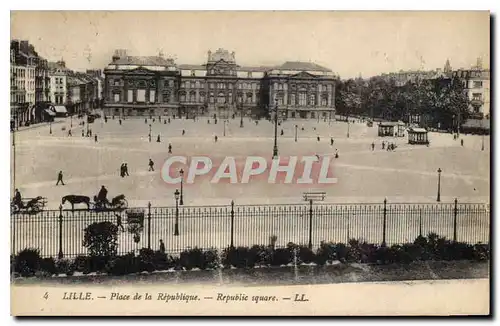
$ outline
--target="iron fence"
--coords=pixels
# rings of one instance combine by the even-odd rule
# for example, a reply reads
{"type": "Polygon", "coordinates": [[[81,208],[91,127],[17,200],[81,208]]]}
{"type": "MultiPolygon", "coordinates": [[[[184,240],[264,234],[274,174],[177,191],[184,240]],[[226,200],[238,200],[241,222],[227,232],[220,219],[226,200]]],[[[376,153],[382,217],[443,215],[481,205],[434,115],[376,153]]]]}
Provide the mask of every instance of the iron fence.
{"type": "Polygon", "coordinates": [[[135,208],[134,212],[143,212],[144,219],[140,220],[124,211],[118,211],[54,210],[43,211],[36,214],[17,213],[11,215],[11,253],[14,254],[27,247],[39,249],[42,256],[69,257],[87,253],[87,249],[83,246],[84,230],[91,223],[108,221],[118,225],[118,253],[123,254],[143,248],[159,249],[160,238],[164,243],[168,253],[176,253],[189,248],[224,248],[230,246],[247,246],[257,244],[268,244],[271,235],[277,236],[276,246],[281,247],[290,242],[307,245],[316,249],[322,241],[345,242],[352,238],[361,239],[371,243],[384,243],[388,245],[411,242],[419,235],[426,235],[431,232],[455,241],[472,243],[489,242],[490,226],[490,204],[459,203],[456,199],[454,203],[418,204],[396,203],[364,204],[318,204],[314,203],[277,205],[236,205],[195,207],[191,206],[167,207],[151,207],[135,208]],[[179,235],[175,235],[176,221],[179,235]],[[133,237],[136,230],[139,237],[133,237]]]}

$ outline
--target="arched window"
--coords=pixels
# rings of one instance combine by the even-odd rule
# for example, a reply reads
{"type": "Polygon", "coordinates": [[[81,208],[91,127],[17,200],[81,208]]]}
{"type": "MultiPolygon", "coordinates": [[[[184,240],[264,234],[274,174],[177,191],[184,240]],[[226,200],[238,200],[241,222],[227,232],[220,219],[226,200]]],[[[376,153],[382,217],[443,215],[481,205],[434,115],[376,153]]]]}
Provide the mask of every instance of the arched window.
{"type": "Polygon", "coordinates": [[[199,102],[204,103],[205,101],[205,92],[200,92],[199,95],[199,102]]]}
{"type": "Polygon", "coordinates": [[[307,104],[306,93],[299,93],[299,106],[306,106],[307,104]]]}
{"type": "Polygon", "coordinates": [[[237,95],[237,99],[238,103],[243,103],[243,95],[242,93],[238,93],[237,95]]]}
{"type": "Polygon", "coordinates": [[[189,95],[189,102],[193,103],[196,102],[196,93],[193,91],[191,91],[189,95]]]}
{"type": "Polygon", "coordinates": [[[314,106],[316,105],[315,96],[314,94],[310,94],[309,97],[309,105],[314,106]]]}
{"type": "Polygon", "coordinates": [[[195,87],[198,88],[200,88],[200,81],[196,81],[195,83],[195,87]]]}
{"type": "Polygon", "coordinates": [[[169,103],[170,101],[170,92],[164,92],[163,95],[163,102],[165,103],[169,103]]]}
{"type": "MultiPolygon", "coordinates": [[[[321,106],[326,107],[328,102],[327,100],[327,96],[323,95],[321,98],[321,106]]],[[[325,85],[324,87],[326,87],[325,85]]]]}
{"type": "Polygon", "coordinates": [[[226,103],[226,99],[224,93],[220,92],[218,95],[217,99],[217,103],[219,104],[223,104],[226,103]]]}
{"type": "Polygon", "coordinates": [[[181,92],[179,93],[180,97],[180,102],[185,102],[186,100],[186,94],[185,92],[181,92]]]}
{"type": "Polygon", "coordinates": [[[215,100],[214,93],[210,93],[209,100],[210,103],[215,103],[215,100]]]}
{"type": "Polygon", "coordinates": [[[233,96],[231,92],[229,93],[228,94],[228,103],[231,104],[233,103],[233,99],[232,96],[233,96]]]}
{"type": "Polygon", "coordinates": [[[246,103],[252,103],[253,96],[252,93],[247,93],[246,96],[246,103]]]}

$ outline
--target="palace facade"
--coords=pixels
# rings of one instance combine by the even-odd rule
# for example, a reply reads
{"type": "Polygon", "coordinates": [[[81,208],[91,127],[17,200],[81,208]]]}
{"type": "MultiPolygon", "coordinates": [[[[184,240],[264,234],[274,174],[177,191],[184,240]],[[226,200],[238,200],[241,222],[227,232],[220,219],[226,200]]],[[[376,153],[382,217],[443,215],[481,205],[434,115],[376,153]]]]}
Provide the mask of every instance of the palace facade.
{"type": "Polygon", "coordinates": [[[116,50],[111,62],[105,69],[105,96],[104,111],[105,115],[124,116],[160,116],[173,115],[191,117],[195,115],[206,115],[227,118],[233,115],[241,115],[259,117],[267,116],[277,108],[280,115],[285,118],[333,118],[335,113],[335,85],[338,78],[331,70],[311,62],[287,62],[282,65],[273,67],[258,67],[240,66],[236,63],[235,54],[223,49],[219,49],[213,53],[209,50],[206,63],[201,65],[181,64],[177,65],[173,59],[165,58],[161,53],[157,56],[128,56],[126,50],[116,50]]]}

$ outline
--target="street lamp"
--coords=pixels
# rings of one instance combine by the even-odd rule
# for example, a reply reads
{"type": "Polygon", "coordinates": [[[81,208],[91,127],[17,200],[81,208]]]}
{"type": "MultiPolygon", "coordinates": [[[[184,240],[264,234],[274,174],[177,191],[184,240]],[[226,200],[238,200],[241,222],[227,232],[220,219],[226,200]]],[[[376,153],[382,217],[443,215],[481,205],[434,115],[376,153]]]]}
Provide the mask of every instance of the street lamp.
{"type": "Polygon", "coordinates": [[[297,142],[297,136],[298,130],[298,126],[296,123],[295,128],[295,142],[297,142]]]}
{"type": "Polygon", "coordinates": [[[223,136],[226,136],[226,120],[223,120],[223,136]]]}
{"type": "Polygon", "coordinates": [[[438,185],[437,198],[437,202],[440,202],[441,201],[440,190],[440,183],[441,173],[442,171],[439,167],[437,171],[438,173],[438,185]]]}
{"type": "Polygon", "coordinates": [[[151,142],[152,133],[151,130],[151,124],[149,124],[149,142],[151,142]]]}
{"type": "Polygon", "coordinates": [[[350,134],[350,125],[349,120],[348,118],[347,125],[347,138],[349,138],[350,134]]]}
{"type": "Polygon", "coordinates": [[[178,206],[179,200],[179,193],[178,189],[176,189],[174,194],[176,203],[176,208],[175,223],[174,232],[174,236],[178,236],[179,234],[179,224],[178,226],[179,218],[179,210],[178,206]]]}
{"type": "Polygon", "coordinates": [[[52,121],[49,121],[49,134],[52,134],[52,129],[51,124],[52,126],[52,121]]]}
{"type": "Polygon", "coordinates": [[[180,200],[179,204],[181,205],[185,204],[183,202],[183,177],[184,173],[183,169],[180,169],[179,173],[181,177],[181,186],[180,190],[181,188],[180,195],[180,200]]]}
{"type": "Polygon", "coordinates": [[[72,128],[73,127],[72,122],[72,113],[70,116],[70,128],[72,128]]]}
{"type": "Polygon", "coordinates": [[[482,129],[482,143],[481,150],[484,151],[484,141],[485,135],[484,120],[484,116],[481,122],[483,128],[482,129]]]}
{"type": "Polygon", "coordinates": [[[275,113],[274,122],[275,126],[274,139],[273,155],[273,159],[278,157],[278,152],[277,139],[277,135],[278,117],[278,100],[276,97],[275,104],[275,113]]]}
{"type": "Polygon", "coordinates": [[[241,108],[240,113],[241,111],[240,127],[241,128],[243,128],[243,111],[241,108]]]}

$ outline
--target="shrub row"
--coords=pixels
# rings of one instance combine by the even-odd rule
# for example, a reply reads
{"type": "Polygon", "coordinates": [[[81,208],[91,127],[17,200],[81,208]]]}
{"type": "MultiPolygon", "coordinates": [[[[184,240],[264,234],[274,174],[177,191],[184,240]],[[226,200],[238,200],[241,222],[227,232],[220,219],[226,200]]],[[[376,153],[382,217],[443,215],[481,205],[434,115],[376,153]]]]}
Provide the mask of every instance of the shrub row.
{"type": "Polygon", "coordinates": [[[401,245],[383,246],[352,239],[347,244],[323,242],[317,250],[311,250],[307,246],[290,243],[284,248],[275,248],[276,238],[272,236],[270,245],[255,245],[251,247],[243,247],[227,248],[221,252],[214,249],[206,250],[196,248],[183,251],[177,256],[172,256],[162,252],[144,248],[140,250],[139,254],[131,253],[125,255],[103,256],[78,256],[74,259],[65,259],[41,258],[38,249],[28,248],[11,257],[11,272],[26,277],[33,276],[72,275],[76,272],[87,274],[94,272],[115,275],[124,275],[134,273],[170,270],[214,269],[219,267],[230,268],[276,267],[293,264],[308,264],[313,263],[320,266],[337,261],[344,263],[371,263],[380,264],[401,263],[405,264],[417,261],[434,260],[472,260],[481,261],[490,259],[490,250],[489,245],[479,243],[474,245],[450,241],[434,234],[430,234],[426,237],[419,236],[414,242],[401,245]]]}

